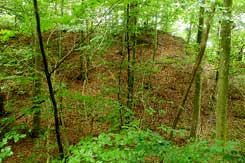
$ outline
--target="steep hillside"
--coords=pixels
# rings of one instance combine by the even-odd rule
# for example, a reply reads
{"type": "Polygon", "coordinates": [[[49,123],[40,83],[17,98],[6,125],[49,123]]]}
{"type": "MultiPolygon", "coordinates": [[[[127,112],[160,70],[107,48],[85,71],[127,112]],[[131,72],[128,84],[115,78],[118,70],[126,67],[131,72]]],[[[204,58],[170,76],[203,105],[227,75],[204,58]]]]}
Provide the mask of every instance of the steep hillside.
{"type": "MultiPolygon", "coordinates": [[[[91,62],[88,69],[88,79],[83,81],[77,79],[80,73],[80,51],[76,48],[72,54],[62,65],[53,76],[53,80],[55,84],[56,96],[60,107],[62,107],[62,137],[66,146],[78,143],[81,137],[92,135],[97,135],[102,132],[108,132],[108,129],[115,131],[118,130],[114,122],[119,122],[117,108],[120,105],[110,102],[119,98],[122,106],[126,104],[127,80],[127,66],[126,62],[127,58],[123,51],[121,44],[120,39],[114,39],[110,44],[106,45],[107,49],[102,51],[94,49],[91,54],[91,62]],[[117,96],[120,90],[120,97],[117,96]]],[[[180,103],[182,97],[189,82],[195,58],[194,54],[187,48],[184,40],[166,33],[159,31],[157,51],[156,50],[155,61],[152,61],[154,42],[150,35],[146,34],[137,37],[138,43],[136,51],[137,59],[135,73],[135,85],[134,94],[135,98],[133,119],[139,121],[141,128],[148,128],[158,132],[165,136],[169,134],[167,130],[162,130],[160,126],[170,127],[177,112],[177,107],[180,103]]],[[[32,156],[44,163],[49,158],[49,154],[57,152],[54,133],[54,125],[52,117],[52,111],[48,99],[48,92],[44,89],[43,94],[47,97],[46,101],[43,105],[42,123],[43,129],[48,129],[41,140],[33,139],[29,136],[15,144],[13,142],[13,149],[14,155],[5,161],[7,163],[31,161],[32,156]]],[[[207,63],[203,67],[203,98],[201,118],[202,120],[200,134],[206,138],[214,137],[215,121],[214,103],[215,99],[215,67],[207,63]]],[[[234,76],[234,82],[232,82],[230,87],[229,124],[229,138],[233,140],[244,140],[245,136],[244,130],[245,121],[244,116],[240,116],[242,113],[244,96],[241,92],[243,88],[234,76]]],[[[173,140],[180,145],[184,143],[190,129],[192,106],[192,90],[185,109],[178,127],[185,133],[183,137],[179,135],[173,140]]],[[[14,98],[16,100],[14,114],[17,118],[20,115],[23,107],[31,107],[31,84],[22,89],[26,89],[27,93],[22,95],[14,94],[9,95],[8,99],[14,98]]],[[[46,48],[52,68],[57,62],[57,44],[56,34],[45,34],[46,48]]],[[[79,34],[73,33],[64,33],[63,41],[63,56],[67,53],[79,39],[79,34]]],[[[19,44],[23,44],[20,46],[26,46],[31,42],[31,38],[22,38],[12,39],[9,43],[10,47],[19,44]]],[[[32,118],[30,114],[27,114],[17,120],[16,124],[25,124],[30,127],[32,123],[32,118]]],[[[42,86],[46,87],[45,79],[42,86]]],[[[29,134],[27,130],[21,132],[29,134]]]]}

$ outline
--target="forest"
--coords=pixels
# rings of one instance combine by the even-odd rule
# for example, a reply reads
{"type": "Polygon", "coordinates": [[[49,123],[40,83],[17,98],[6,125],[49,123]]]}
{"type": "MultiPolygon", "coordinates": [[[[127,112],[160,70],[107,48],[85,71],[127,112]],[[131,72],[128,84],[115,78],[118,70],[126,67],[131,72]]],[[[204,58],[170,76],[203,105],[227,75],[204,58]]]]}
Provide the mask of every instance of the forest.
{"type": "Polygon", "coordinates": [[[245,0],[240,0],[0,0],[0,163],[137,163],[245,163],[245,0]]]}

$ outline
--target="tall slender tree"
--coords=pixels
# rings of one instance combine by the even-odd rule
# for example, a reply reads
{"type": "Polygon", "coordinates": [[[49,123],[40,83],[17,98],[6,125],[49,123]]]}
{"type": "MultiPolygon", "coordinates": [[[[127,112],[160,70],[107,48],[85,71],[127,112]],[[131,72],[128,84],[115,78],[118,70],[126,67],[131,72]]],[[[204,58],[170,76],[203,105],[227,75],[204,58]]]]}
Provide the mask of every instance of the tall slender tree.
{"type": "MultiPolygon", "coordinates": [[[[158,12],[157,10],[153,18],[154,20],[154,29],[155,27],[154,31],[155,29],[154,34],[154,38],[153,42],[154,42],[153,50],[153,54],[152,59],[154,63],[155,59],[155,58],[157,54],[158,46],[158,19],[159,15],[158,17],[158,12]]],[[[159,2],[158,4],[158,1],[156,3],[158,7],[159,2]]]]}
{"type": "MultiPolygon", "coordinates": [[[[206,21],[205,22],[205,26],[206,26],[202,34],[202,37],[198,54],[198,56],[195,63],[192,74],[189,85],[187,87],[183,97],[181,103],[178,107],[177,115],[176,116],[173,122],[172,128],[175,129],[180,119],[181,113],[183,112],[186,101],[192,85],[196,76],[198,70],[202,61],[203,56],[204,56],[207,43],[208,38],[211,25],[211,22],[213,17],[215,13],[216,5],[215,3],[212,3],[211,10],[208,14],[209,14],[206,21]]],[[[171,132],[170,136],[174,135],[173,134],[173,132],[171,132]]]]}
{"type": "MultiPolygon", "coordinates": [[[[40,53],[37,52],[37,48],[38,46],[37,41],[38,43],[37,38],[35,32],[33,32],[33,45],[32,43],[33,49],[33,54],[35,69],[33,84],[33,114],[32,131],[32,137],[38,137],[40,131],[41,115],[41,105],[40,107],[41,101],[41,97],[40,99],[41,93],[41,77],[40,73],[42,69],[42,62],[40,53]]],[[[37,30],[32,30],[35,31],[37,30]]]]}
{"type": "MultiPolygon", "coordinates": [[[[195,93],[193,101],[193,106],[192,123],[190,135],[192,137],[197,137],[198,130],[200,123],[200,119],[201,101],[202,84],[201,79],[202,67],[200,64],[200,68],[197,71],[196,77],[195,80],[195,93]]],[[[205,0],[202,0],[201,3],[199,13],[199,20],[197,36],[197,41],[196,41],[199,48],[201,41],[202,35],[204,23],[204,8],[205,0]]]]}
{"type": "Polygon", "coordinates": [[[133,102],[134,86],[134,69],[136,58],[136,29],[137,19],[135,14],[134,11],[136,9],[137,5],[137,3],[133,2],[127,4],[126,13],[126,40],[127,46],[128,64],[128,91],[127,104],[128,108],[132,109],[133,102]]]}
{"type": "Polygon", "coordinates": [[[52,82],[51,79],[51,74],[49,71],[49,69],[47,59],[44,48],[42,36],[41,29],[40,18],[38,9],[38,5],[37,0],[33,0],[35,17],[36,19],[36,28],[39,42],[40,48],[41,53],[44,67],[44,70],[46,77],[49,90],[50,98],[53,105],[54,116],[55,124],[55,129],[57,142],[59,149],[59,153],[62,160],[64,157],[64,152],[62,143],[61,138],[59,123],[58,111],[57,104],[55,97],[55,95],[52,82]]]}
{"type": "Polygon", "coordinates": [[[217,93],[216,114],[216,140],[220,140],[225,142],[227,138],[227,117],[228,97],[228,92],[229,72],[230,53],[231,49],[231,27],[232,23],[231,19],[232,7],[232,0],[224,0],[223,3],[223,15],[221,23],[220,46],[220,56],[219,69],[219,73],[217,87],[217,93]]]}

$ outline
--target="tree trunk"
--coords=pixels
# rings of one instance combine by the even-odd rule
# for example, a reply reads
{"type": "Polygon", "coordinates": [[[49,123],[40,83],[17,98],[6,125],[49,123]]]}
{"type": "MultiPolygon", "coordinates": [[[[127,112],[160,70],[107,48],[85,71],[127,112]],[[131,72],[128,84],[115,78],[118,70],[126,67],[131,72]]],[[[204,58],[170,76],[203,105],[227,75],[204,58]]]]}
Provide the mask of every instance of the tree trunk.
{"type": "Polygon", "coordinates": [[[61,137],[59,123],[58,111],[57,104],[55,97],[52,83],[51,79],[51,75],[49,71],[48,64],[44,48],[43,43],[41,29],[40,18],[38,10],[38,7],[37,0],[33,0],[34,8],[35,15],[36,19],[37,33],[39,41],[40,47],[41,52],[43,61],[45,75],[46,75],[47,82],[49,90],[50,98],[53,105],[54,115],[55,125],[55,129],[57,142],[59,149],[59,153],[62,160],[64,157],[64,153],[63,146],[61,141],[61,137]]]}
{"type": "Polygon", "coordinates": [[[132,106],[131,107],[132,101],[132,96],[131,98],[132,92],[132,85],[133,87],[132,83],[131,78],[132,80],[132,72],[131,72],[132,70],[131,65],[132,67],[131,62],[131,48],[130,43],[131,39],[130,34],[130,25],[129,21],[130,15],[130,6],[128,3],[126,11],[127,16],[126,14],[126,38],[127,48],[128,64],[128,90],[127,101],[127,105],[130,109],[132,106]]]}
{"type": "Polygon", "coordinates": [[[244,50],[245,44],[241,46],[243,47],[240,48],[240,50],[238,54],[237,61],[242,61],[244,53],[244,50]]]}
{"type": "Polygon", "coordinates": [[[38,52],[37,54],[37,38],[34,33],[33,36],[33,53],[35,69],[35,75],[33,83],[33,115],[32,132],[32,137],[35,138],[39,136],[40,132],[41,112],[41,108],[40,104],[41,104],[40,98],[41,94],[41,77],[40,73],[42,70],[42,61],[41,56],[38,52]]]}
{"type": "MultiPolygon", "coordinates": [[[[85,53],[85,49],[81,50],[80,51],[80,73],[78,77],[77,78],[77,79],[82,81],[82,82],[86,79],[85,74],[85,68],[86,70],[85,65],[85,56],[84,58],[85,53]]],[[[84,40],[85,36],[84,31],[81,31],[80,34],[80,40],[82,44],[85,43],[84,40]]]]}
{"type": "Polygon", "coordinates": [[[127,5],[127,14],[126,37],[127,46],[128,62],[128,90],[127,105],[129,109],[132,109],[133,104],[134,86],[134,69],[136,58],[136,33],[135,29],[137,21],[135,14],[133,16],[132,11],[134,8],[135,10],[136,4],[132,3],[127,5]]]}
{"type": "Polygon", "coordinates": [[[201,67],[200,67],[197,73],[195,80],[195,93],[193,103],[194,107],[193,110],[192,119],[192,123],[190,135],[191,137],[196,138],[198,134],[198,130],[200,125],[200,119],[201,103],[201,94],[202,90],[201,73],[201,67]]]}
{"type": "Polygon", "coordinates": [[[216,114],[216,139],[219,140],[223,141],[224,143],[226,142],[227,132],[227,117],[228,97],[228,91],[229,63],[230,59],[231,43],[231,14],[232,0],[224,0],[224,6],[223,17],[221,25],[221,38],[220,47],[221,51],[220,52],[219,73],[217,87],[217,93],[216,114]]]}
{"type": "MultiPolygon", "coordinates": [[[[215,4],[213,4],[212,7],[212,11],[210,11],[210,14],[205,24],[206,24],[206,27],[202,35],[202,38],[199,51],[198,54],[198,56],[194,66],[191,78],[188,87],[187,87],[183,97],[181,103],[178,107],[178,111],[176,116],[173,122],[172,128],[175,129],[180,119],[181,114],[184,109],[185,104],[192,85],[196,76],[198,70],[200,66],[202,59],[203,58],[206,47],[207,42],[210,29],[210,25],[215,12],[215,4]]],[[[171,137],[173,136],[173,132],[172,131],[170,135],[171,137]]]]}
{"type": "Polygon", "coordinates": [[[154,45],[153,54],[152,58],[153,62],[155,62],[155,58],[157,54],[158,46],[158,27],[157,29],[158,25],[158,14],[157,12],[154,18],[155,18],[154,24],[155,22],[154,26],[155,30],[154,35],[154,41],[153,39],[154,45]]]}
{"type": "MultiPolygon", "coordinates": [[[[58,53],[60,59],[62,56],[63,47],[62,46],[62,37],[63,33],[62,30],[63,29],[59,30],[58,35],[59,35],[58,39],[59,37],[58,42],[58,53]]],[[[61,4],[60,13],[61,18],[64,14],[64,10],[63,12],[64,8],[63,10],[64,6],[64,0],[61,0],[61,3],[60,6],[61,4]]]]}
{"type": "MultiPolygon", "coordinates": [[[[195,80],[195,91],[193,103],[193,107],[192,122],[191,130],[190,135],[191,137],[196,138],[198,133],[198,131],[200,124],[200,120],[201,102],[202,82],[201,78],[202,76],[202,69],[200,64],[200,67],[197,72],[197,74],[195,80]]],[[[205,0],[202,0],[202,1],[199,13],[199,20],[197,36],[197,42],[198,46],[200,46],[203,29],[204,21],[204,9],[203,5],[205,4],[205,0]]]]}
{"type": "Polygon", "coordinates": [[[4,96],[2,92],[1,87],[0,88],[0,117],[5,115],[4,102],[4,96]]]}
{"type": "Polygon", "coordinates": [[[192,31],[193,25],[192,21],[193,17],[191,17],[190,23],[188,28],[187,31],[187,44],[189,44],[191,40],[192,31]]]}
{"type": "MultiPolygon", "coordinates": [[[[91,62],[90,57],[90,56],[89,52],[85,49],[81,50],[80,51],[80,73],[78,77],[76,78],[79,80],[83,81],[88,80],[89,74],[89,70],[91,62]]],[[[85,31],[81,31],[80,36],[80,40],[83,46],[84,43],[85,45],[89,44],[89,37],[88,37],[90,32],[91,26],[90,28],[90,23],[87,19],[87,21],[85,21],[86,26],[86,30],[85,31]]]]}

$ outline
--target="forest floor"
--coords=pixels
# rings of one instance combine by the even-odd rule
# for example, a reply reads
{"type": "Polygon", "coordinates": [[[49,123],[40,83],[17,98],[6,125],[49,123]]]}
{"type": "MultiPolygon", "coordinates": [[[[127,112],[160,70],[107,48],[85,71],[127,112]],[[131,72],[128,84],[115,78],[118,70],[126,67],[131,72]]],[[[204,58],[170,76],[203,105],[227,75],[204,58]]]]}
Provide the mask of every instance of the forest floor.
{"type": "MultiPolygon", "coordinates": [[[[137,47],[137,69],[135,73],[135,100],[134,119],[139,120],[141,127],[150,129],[158,132],[167,137],[168,133],[158,128],[162,125],[171,127],[174,118],[177,112],[177,107],[180,103],[184,92],[189,82],[195,57],[190,51],[186,45],[184,40],[166,33],[159,32],[158,39],[158,47],[155,58],[155,62],[150,62],[153,54],[153,44],[148,35],[140,36],[139,40],[142,44],[137,47]]],[[[89,78],[84,82],[77,80],[80,70],[80,55],[79,51],[75,51],[53,76],[53,80],[58,90],[59,81],[63,83],[63,88],[67,91],[57,92],[58,103],[63,105],[62,116],[62,137],[66,147],[77,144],[81,138],[90,135],[97,135],[102,132],[108,132],[112,125],[111,119],[105,119],[112,110],[108,111],[99,104],[97,107],[89,103],[81,102],[83,97],[78,95],[89,96],[97,98],[102,97],[108,99],[117,99],[118,78],[120,63],[125,59],[120,50],[121,49],[119,39],[102,54],[92,56],[97,59],[91,63],[91,68],[89,72],[89,78]]],[[[57,152],[54,133],[54,125],[50,107],[50,103],[43,104],[42,125],[46,131],[40,139],[33,139],[30,135],[16,143],[12,143],[12,148],[14,155],[4,160],[4,163],[9,163],[34,162],[48,162],[52,154],[57,152]]],[[[239,81],[237,76],[232,76],[230,85],[228,117],[229,125],[229,130],[228,134],[229,140],[237,140],[245,142],[245,119],[244,88],[241,81],[239,81]]],[[[215,67],[206,62],[203,65],[203,84],[201,120],[200,134],[202,138],[211,139],[215,136],[215,114],[214,110],[215,90],[215,67]]],[[[193,88],[190,94],[184,111],[181,117],[178,128],[189,132],[191,123],[193,88]]],[[[16,108],[31,107],[30,93],[23,95],[14,94],[16,108]]],[[[68,52],[78,38],[77,34],[71,33],[64,33],[63,43],[64,53],[68,52]]],[[[121,72],[121,86],[122,95],[121,100],[123,104],[126,100],[125,96],[127,77],[125,65],[121,72]]],[[[21,118],[14,123],[19,124],[25,124],[30,127],[32,123],[32,116],[28,115],[21,118]]],[[[184,144],[188,134],[183,137],[177,137],[173,141],[180,145],[184,144]]],[[[30,38],[20,38],[22,43],[25,47],[31,42],[30,38]]],[[[14,47],[20,40],[11,40],[9,44],[14,47]]],[[[47,46],[47,52],[50,54],[57,49],[47,46]]],[[[55,41],[55,36],[48,37],[48,34],[45,38],[45,43],[49,39],[55,41]]],[[[15,113],[17,117],[21,114],[21,109],[15,109],[15,113]]],[[[31,86],[27,86],[26,89],[31,91],[31,86]]],[[[54,59],[52,63],[58,62],[54,59]]]]}

